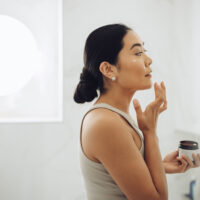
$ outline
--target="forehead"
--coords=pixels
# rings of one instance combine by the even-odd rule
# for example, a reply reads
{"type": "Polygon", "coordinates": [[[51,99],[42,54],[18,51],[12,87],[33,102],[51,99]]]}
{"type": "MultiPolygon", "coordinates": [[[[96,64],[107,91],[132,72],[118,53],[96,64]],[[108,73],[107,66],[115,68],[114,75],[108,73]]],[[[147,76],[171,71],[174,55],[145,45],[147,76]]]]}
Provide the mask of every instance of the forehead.
{"type": "Polygon", "coordinates": [[[123,45],[124,43],[123,49],[128,50],[130,49],[132,45],[136,43],[140,43],[142,46],[143,42],[137,33],[131,30],[132,31],[128,31],[124,37],[123,40],[123,45]]]}

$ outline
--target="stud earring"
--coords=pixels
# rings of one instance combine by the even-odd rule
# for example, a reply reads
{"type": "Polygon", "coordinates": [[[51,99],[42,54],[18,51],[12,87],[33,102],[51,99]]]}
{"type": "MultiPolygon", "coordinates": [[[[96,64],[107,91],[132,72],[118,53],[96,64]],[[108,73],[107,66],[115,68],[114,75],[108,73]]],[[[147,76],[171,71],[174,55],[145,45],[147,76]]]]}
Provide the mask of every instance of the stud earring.
{"type": "Polygon", "coordinates": [[[112,77],[112,81],[115,81],[116,79],[116,77],[112,77]]]}

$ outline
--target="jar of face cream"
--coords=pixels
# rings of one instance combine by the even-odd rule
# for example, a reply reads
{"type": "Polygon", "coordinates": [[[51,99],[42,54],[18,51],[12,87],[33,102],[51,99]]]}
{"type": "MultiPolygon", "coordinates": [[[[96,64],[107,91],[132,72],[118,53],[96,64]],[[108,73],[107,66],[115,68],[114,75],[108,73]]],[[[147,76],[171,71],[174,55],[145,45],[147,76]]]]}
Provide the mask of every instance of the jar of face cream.
{"type": "Polygon", "coordinates": [[[179,146],[179,157],[183,154],[187,156],[194,162],[194,160],[192,156],[193,152],[195,154],[199,153],[199,149],[198,144],[197,142],[188,140],[183,140],[185,141],[180,141],[179,146]]]}

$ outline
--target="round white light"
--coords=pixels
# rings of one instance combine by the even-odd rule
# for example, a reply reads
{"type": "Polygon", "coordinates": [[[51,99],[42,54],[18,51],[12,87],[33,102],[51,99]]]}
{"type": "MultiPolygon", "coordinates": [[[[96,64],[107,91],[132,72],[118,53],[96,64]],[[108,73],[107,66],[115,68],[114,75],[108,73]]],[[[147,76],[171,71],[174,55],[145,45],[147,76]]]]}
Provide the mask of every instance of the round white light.
{"type": "Polygon", "coordinates": [[[4,15],[0,15],[0,25],[1,29],[0,34],[0,96],[4,96],[12,94],[23,88],[27,84],[38,68],[40,64],[40,57],[35,38],[29,28],[20,21],[9,16],[4,15]]]}

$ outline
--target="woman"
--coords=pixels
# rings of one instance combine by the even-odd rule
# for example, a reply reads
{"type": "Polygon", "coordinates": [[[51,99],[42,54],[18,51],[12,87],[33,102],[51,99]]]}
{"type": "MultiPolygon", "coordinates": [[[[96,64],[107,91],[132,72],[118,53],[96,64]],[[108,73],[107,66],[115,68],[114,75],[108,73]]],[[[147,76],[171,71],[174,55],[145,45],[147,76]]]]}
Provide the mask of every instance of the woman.
{"type": "Polygon", "coordinates": [[[151,74],[152,70],[150,66],[152,62],[151,58],[146,55],[142,40],[132,29],[122,24],[111,24],[99,28],[93,31],[87,38],[84,51],[84,65],[83,70],[80,76],[80,81],[74,93],[74,101],[78,103],[91,102],[96,96],[98,98],[90,109],[84,115],[81,126],[80,141],[81,145],[80,158],[81,169],[83,174],[88,198],[90,200],[123,200],[127,199],[132,200],[168,200],[168,190],[166,177],[166,173],[178,173],[186,171],[190,168],[199,166],[200,155],[194,155],[196,165],[186,156],[178,158],[178,151],[172,152],[162,161],[159,145],[159,141],[156,132],[157,122],[159,114],[167,109],[166,91],[164,82],[159,83],[154,83],[155,96],[155,100],[150,103],[143,113],[138,100],[134,99],[133,102],[137,117],[138,127],[129,113],[129,107],[133,96],[137,90],[144,90],[152,87],[151,74]],[[100,92],[98,97],[97,89],[100,92]]]}

